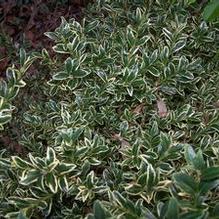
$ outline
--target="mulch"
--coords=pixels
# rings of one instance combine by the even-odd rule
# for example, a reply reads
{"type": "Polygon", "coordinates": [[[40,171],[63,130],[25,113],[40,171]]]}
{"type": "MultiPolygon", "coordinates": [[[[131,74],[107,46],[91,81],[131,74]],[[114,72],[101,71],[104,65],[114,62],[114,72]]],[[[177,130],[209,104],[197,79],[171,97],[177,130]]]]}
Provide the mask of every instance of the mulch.
{"type": "MultiPolygon", "coordinates": [[[[5,78],[5,72],[7,68],[18,59],[18,54],[19,48],[24,47],[27,52],[36,51],[41,51],[42,47],[50,51],[53,44],[51,40],[44,35],[45,32],[54,31],[59,26],[61,21],[60,17],[63,16],[67,20],[70,18],[74,18],[79,21],[83,15],[83,9],[90,0],[57,0],[59,1],[51,0],[0,0],[0,80],[5,78]]],[[[10,131],[16,129],[13,125],[1,133],[0,138],[0,148],[8,148],[11,153],[20,154],[24,154],[24,148],[20,146],[16,139],[10,131]]],[[[36,72],[35,66],[33,65],[28,73],[35,74],[36,72]]]]}
{"type": "Polygon", "coordinates": [[[71,18],[75,18],[76,20],[80,20],[82,15],[83,7],[89,2],[86,0],[60,0],[58,1],[52,0],[0,0],[0,36],[4,36],[6,38],[6,42],[0,42],[0,76],[11,63],[11,58],[17,54],[18,48],[22,47],[25,43],[25,48],[28,47],[28,50],[32,50],[37,51],[44,47],[49,48],[52,42],[43,34],[48,31],[52,31],[59,26],[61,16],[65,17],[66,19],[71,18]]]}

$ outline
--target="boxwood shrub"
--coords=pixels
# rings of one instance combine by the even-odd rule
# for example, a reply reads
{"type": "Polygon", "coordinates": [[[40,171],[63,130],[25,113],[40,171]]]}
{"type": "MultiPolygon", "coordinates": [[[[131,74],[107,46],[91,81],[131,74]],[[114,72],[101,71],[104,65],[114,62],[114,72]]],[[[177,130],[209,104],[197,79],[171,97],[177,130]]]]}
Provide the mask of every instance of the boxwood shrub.
{"type": "Polygon", "coordinates": [[[0,154],[0,215],[5,218],[94,219],[178,219],[190,219],[219,218],[219,101],[219,49],[219,25],[218,21],[207,23],[202,20],[202,15],[185,0],[98,0],[93,4],[88,6],[85,12],[85,17],[80,23],[72,19],[67,21],[62,17],[60,26],[53,32],[44,33],[54,42],[53,50],[56,54],[52,56],[45,48],[41,53],[26,54],[24,50],[20,50],[20,62],[7,70],[7,79],[1,81],[0,121],[2,132],[12,131],[11,124],[16,124],[20,134],[15,137],[25,152],[20,155],[3,150],[0,154]],[[39,68],[39,80],[26,79],[25,73],[35,59],[39,68]],[[31,88],[35,96],[40,98],[26,100],[25,89],[31,88]]]}

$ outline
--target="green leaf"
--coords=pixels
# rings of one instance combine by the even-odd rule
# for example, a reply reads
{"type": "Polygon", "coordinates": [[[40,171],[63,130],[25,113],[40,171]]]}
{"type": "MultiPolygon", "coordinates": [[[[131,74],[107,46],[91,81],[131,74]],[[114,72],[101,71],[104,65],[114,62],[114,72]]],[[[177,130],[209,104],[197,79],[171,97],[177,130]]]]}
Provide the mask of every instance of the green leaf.
{"type": "Polygon", "coordinates": [[[186,40],[184,39],[185,40],[181,40],[176,43],[173,48],[173,53],[177,52],[184,48],[186,45],[186,40]]]}
{"type": "Polygon", "coordinates": [[[11,120],[12,116],[11,115],[11,111],[9,110],[0,110],[0,124],[2,124],[2,125],[7,123],[11,120]]]}
{"type": "Polygon", "coordinates": [[[58,189],[58,182],[56,176],[52,173],[48,173],[45,177],[45,184],[48,186],[52,193],[57,193],[58,189]]]}
{"type": "Polygon", "coordinates": [[[191,146],[190,145],[186,145],[185,150],[185,156],[187,163],[191,165],[195,168],[201,171],[203,171],[204,170],[206,166],[205,167],[205,162],[203,157],[202,152],[200,149],[197,154],[195,152],[191,146]]]}
{"type": "Polygon", "coordinates": [[[47,150],[46,159],[46,163],[47,165],[51,165],[52,163],[57,162],[56,155],[54,149],[50,147],[48,147],[47,150]]]}
{"type": "Polygon", "coordinates": [[[55,73],[57,74],[53,75],[53,80],[59,80],[57,81],[61,80],[65,80],[69,78],[70,77],[68,73],[63,71],[64,72],[55,73]]]}
{"type": "Polygon", "coordinates": [[[160,143],[158,147],[158,150],[159,156],[166,156],[164,155],[168,152],[167,151],[170,147],[172,143],[172,140],[169,135],[165,134],[166,133],[161,132],[160,137],[160,143]]]}
{"type": "Polygon", "coordinates": [[[74,78],[74,79],[69,80],[67,84],[67,85],[70,90],[74,90],[78,87],[79,83],[79,79],[74,78]]]}
{"type": "Polygon", "coordinates": [[[69,188],[68,182],[67,181],[66,176],[63,176],[59,178],[58,183],[60,189],[64,192],[68,192],[69,188]]]}
{"type": "Polygon", "coordinates": [[[22,47],[20,50],[20,65],[23,66],[26,60],[26,53],[24,49],[22,47]]]}
{"type": "Polygon", "coordinates": [[[55,41],[58,39],[58,35],[56,33],[52,32],[47,32],[43,34],[45,35],[49,38],[55,41]]]}
{"type": "Polygon", "coordinates": [[[199,150],[196,155],[195,159],[193,160],[193,164],[195,168],[201,171],[203,171],[206,167],[206,166],[203,155],[201,150],[199,150]]]}
{"type": "Polygon", "coordinates": [[[45,159],[37,157],[33,157],[33,156],[30,152],[29,157],[29,158],[32,164],[35,168],[41,170],[39,169],[44,169],[46,167],[45,160],[45,159]]]}
{"type": "Polygon", "coordinates": [[[31,167],[31,164],[28,162],[24,160],[17,156],[12,156],[12,159],[14,163],[18,168],[25,169],[31,167]]]}
{"type": "Polygon", "coordinates": [[[216,19],[217,17],[218,19],[219,13],[219,1],[217,0],[211,0],[205,8],[203,12],[203,16],[205,20],[210,21],[212,21],[216,19]]]}
{"type": "Polygon", "coordinates": [[[28,219],[22,211],[20,211],[17,217],[17,219],[28,219]]]}
{"type": "Polygon", "coordinates": [[[95,219],[105,219],[111,217],[110,213],[104,208],[100,202],[101,201],[95,201],[93,208],[94,215],[95,219]]]}
{"type": "Polygon", "coordinates": [[[177,200],[175,198],[171,198],[169,201],[167,211],[165,217],[165,218],[170,219],[172,218],[177,219],[179,218],[179,208],[177,200]]]}
{"type": "Polygon", "coordinates": [[[53,47],[53,49],[54,51],[58,53],[64,54],[68,53],[67,49],[65,45],[61,43],[57,44],[53,47]]]}
{"type": "Polygon", "coordinates": [[[86,184],[88,189],[92,189],[94,186],[94,180],[95,178],[94,171],[91,171],[86,177],[86,184]]]}
{"type": "Polygon", "coordinates": [[[151,66],[148,70],[149,73],[155,77],[159,77],[160,75],[160,70],[157,68],[153,66],[151,66]]]}
{"type": "Polygon", "coordinates": [[[194,150],[193,149],[190,145],[186,145],[185,150],[185,158],[187,162],[187,163],[192,164],[193,164],[193,161],[196,155],[194,150]]]}
{"type": "Polygon", "coordinates": [[[14,197],[10,197],[10,198],[9,202],[13,204],[20,209],[22,209],[30,207],[32,205],[37,205],[39,204],[39,200],[38,199],[30,198],[14,197]]]}
{"type": "Polygon", "coordinates": [[[177,186],[185,192],[189,194],[190,194],[194,195],[197,191],[197,184],[193,177],[183,173],[178,173],[173,175],[173,179],[177,186]]]}
{"type": "Polygon", "coordinates": [[[147,174],[146,185],[149,190],[154,186],[156,185],[157,174],[155,170],[151,164],[149,164],[147,168],[147,174]]]}
{"type": "Polygon", "coordinates": [[[206,218],[205,215],[206,217],[206,212],[203,210],[204,211],[200,210],[198,211],[190,211],[181,215],[180,219],[201,219],[206,218]]]}
{"type": "MultiPolygon", "coordinates": [[[[143,183],[141,184],[139,181],[139,184],[132,184],[125,188],[125,190],[126,190],[128,194],[136,196],[141,194],[144,190],[144,186],[143,188],[144,185],[145,187],[146,183],[145,181],[144,184],[143,183]],[[142,185],[143,184],[143,186],[142,185]]],[[[145,180],[146,182],[146,179],[145,180]]]]}
{"type": "Polygon", "coordinates": [[[133,95],[134,90],[133,86],[130,86],[127,88],[126,89],[130,97],[134,96],[133,95]]]}
{"type": "Polygon", "coordinates": [[[113,195],[114,200],[120,205],[118,206],[120,206],[126,209],[131,212],[135,212],[135,210],[134,203],[128,199],[126,198],[118,192],[116,191],[112,193],[113,195]]]}
{"type": "Polygon", "coordinates": [[[61,162],[63,163],[58,164],[57,168],[56,166],[56,171],[57,171],[59,175],[66,175],[66,174],[71,172],[75,170],[76,166],[75,164],[67,163],[61,162]]]}
{"type": "Polygon", "coordinates": [[[204,194],[204,195],[211,190],[219,186],[219,180],[213,180],[215,181],[211,181],[207,182],[209,181],[204,181],[200,183],[199,188],[200,194],[204,194]]]}
{"type": "Polygon", "coordinates": [[[127,131],[129,127],[129,125],[127,121],[123,121],[122,123],[121,121],[119,128],[122,133],[123,133],[127,131]]]}
{"type": "MultiPolygon", "coordinates": [[[[10,212],[3,216],[7,219],[17,219],[18,215],[19,215],[20,211],[16,211],[18,212],[10,212]]],[[[26,219],[26,218],[25,217],[25,219],[26,219]]]]}
{"type": "Polygon", "coordinates": [[[219,179],[219,167],[210,167],[206,168],[203,172],[202,170],[202,174],[201,179],[204,181],[208,181],[216,179],[219,179]]]}
{"type": "Polygon", "coordinates": [[[0,159],[0,168],[4,169],[5,168],[10,168],[11,166],[11,161],[7,159],[1,158],[0,159]]]}
{"type": "Polygon", "coordinates": [[[86,218],[87,219],[95,219],[94,215],[90,214],[88,214],[86,218]]]}
{"type": "Polygon", "coordinates": [[[196,2],[198,0],[188,0],[188,4],[192,4],[196,2]]]}
{"type": "Polygon", "coordinates": [[[70,74],[72,72],[73,66],[73,61],[70,57],[66,59],[65,64],[65,68],[68,74],[70,74]]]}
{"type": "Polygon", "coordinates": [[[218,218],[219,214],[219,203],[217,203],[214,208],[213,213],[213,214],[215,218],[216,219],[218,219],[219,217],[218,218]]]}
{"type": "Polygon", "coordinates": [[[40,176],[41,176],[41,172],[39,170],[31,169],[33,170],[29,170],[25,175],[25,172],[21,178],[20,182],[21,184],[26,186],[31,184],[37,181],[40,176]]]}
{"type": "Polygon", "coordinates": [[[83,69],[80,69],[76,71],[72,74],[75,78],[83,78],[90,74],[91,73],[87,70],[83,69]]]}

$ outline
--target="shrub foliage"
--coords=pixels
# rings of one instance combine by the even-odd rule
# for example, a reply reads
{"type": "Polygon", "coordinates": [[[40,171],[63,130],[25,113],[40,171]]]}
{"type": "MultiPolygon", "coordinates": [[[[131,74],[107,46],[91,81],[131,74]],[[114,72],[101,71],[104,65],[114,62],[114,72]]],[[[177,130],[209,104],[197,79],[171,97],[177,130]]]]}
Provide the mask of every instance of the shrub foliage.
{"type": "Polygon", "coordinates": [[[21,156],[10,156],[2,151],[0,155],[0,214],[6,218],[69,218],[105,219],[109,218],[134,219],[140,218],[161,219],[218,218],[219,212],[219,133],[218,94],[219,82],[218,59],[219,37],[218,22],[207,23],[189,7],[186,1],[160,0],[97,0],[95,4],[90,5],[86,12],[86,18],[79,23],[72,19],[68,22],[63,18],[60,26],[53,32],[45,34],[54,41],[55,56],[51,57],[45,49],[39,54],[29,57],[21,50],[19,68],[9,68],[7,72],[7,80],[1,83],[1,97],[0,122],[7,130],[12,111],[17,106],[12,107],[12,100],[18,93],[19,88],[25,85],[22,76],[34,59],[40,60],[40,72],[49,79],[44,83],[32,84],[30,79],[25,86],[35,86],[35,93],[43,92],[43,100],[28,103],[28,110],[19,114],[14,113],[13,119],[19,126],[21,134],[17,138],[29,154],[21,156]]]}

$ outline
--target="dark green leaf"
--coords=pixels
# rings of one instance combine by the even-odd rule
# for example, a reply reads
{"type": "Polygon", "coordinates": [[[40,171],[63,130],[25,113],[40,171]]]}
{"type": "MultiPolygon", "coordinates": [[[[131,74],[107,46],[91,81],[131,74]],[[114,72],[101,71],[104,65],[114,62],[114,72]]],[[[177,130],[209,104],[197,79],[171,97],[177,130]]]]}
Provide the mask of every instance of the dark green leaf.
{"type": "Polygon", "coordinates": [[[179,218],[179,208],[177,200],[175,198],[171,198],[168,204],[167,212],[166,213],[165,218],[170,219],[172,218],[177,219],[179,218]]]}
{"type": "Polygon", "coordinates": [[[219,167],[209,167],[205,169],[204,170],[202,173],[202,180],[206,181],[215,180],[213,179],[218,179],[219,177],[219,167]]]}
{"type": "Polygon", "coordinates": [[[69,78],[69,74],[66,72],[58,72],[60,73],[55,73],[57,74],[53,75],[53,80],[65,80],[69,78]]]}
{"type": "Polygon", "coordinates": [[[173,175],[173,179],[177,186],[185,192],[193,195],[197,192],[197,184],[193,177],[183,173],[178,173],[173,175]]]}
{"type": "Polygon", "coordinates": [[[26,60],[26,53],[24,49],[22,49],[24,48],[20,49],[20,65],[23,66],[26,60]]]}
{"type": "Polygon", "coordinates": [[[41,176],[41,172],[38,170],[33,169],[31,170],[30,170],[22,177],[20,182],[21,184],[26,186],[31,184],[37,181],[40,176],[41,176]]]}
{"type": "Polygon", "coordinates": [[[211,21],[215,19],[219,16],[219,1],[217,0],[211,0],[205,8],[203,14],[204,19],[208,21],[211,21]]]}
{"type": "Polygon", "coordinates": [[[105,219],[110,217],[111,216],[109,212],[105,209],[99,201],[96,201],[94,204],[93,208],[94,214],[95,219],[105,219]]]}

